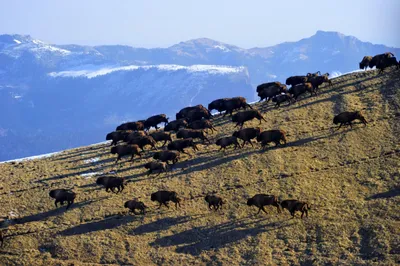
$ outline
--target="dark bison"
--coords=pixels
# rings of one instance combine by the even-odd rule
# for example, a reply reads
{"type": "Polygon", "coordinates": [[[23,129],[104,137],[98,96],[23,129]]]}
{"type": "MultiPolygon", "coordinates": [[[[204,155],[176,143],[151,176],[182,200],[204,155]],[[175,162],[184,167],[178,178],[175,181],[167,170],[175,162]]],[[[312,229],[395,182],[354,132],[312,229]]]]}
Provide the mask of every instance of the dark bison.
{"type": "Polygon", "coordinates": [[[164,131],[160,131],[158,132],[154,132],[149,135],[157,142],[165,141],[164,142],[162,146],[163,148],[165,145],[168,141],[172,142],[171,134],[170,133],[162,132],[164,131]]]}
{"type": "Polygon", "coordinates": [[[204,144],[205,140],[207,140],[210,144],[210,142],[208,138],[207,139],[205,132],[202,130],[186,129],[182,129],[177,132],[176,137],[179,139],[184,139],[191,138],[195,139],[197,138],[202,140],[204,144]]]}
{"type": "Polygon", "coordinates": [[[309,204],[307,202],[303,202],[296,200],[285,200],[280,203],[282,208],[283,209],[287,209],[291,214],[294,219],[295,213],[296,211],[300,211],[302,213],[301,215],[301,219],[302,219],[305,212],[307,218],[308,216],[308,210],[310,210],[311,209],[309,204]]]}
{"type": "Polygon", "coordinates": [[[129,211],[134,213],[135,215],[142,214],[144,215],[145,214],[145,210],[147,207],[144,203],[135,199],[133,200],[127,201],[124,203],[124,207],[129,209],[129,211]],[[139,210],[140,212],[141,213],[136,213],[136,210],[139,210]]]}
{"type": "Polygon", "coordinates": [[[267,122],[264,118],[259,111],[255,110],[247,110],[236,113],[232,117],[232,122],[236,122],[236,126],[235,127],[240,125],[240,129],[242,129],[245,122],[248,121],[253,120],[251,119],[257,118],[261,125],[261,120],[263,120],[266,122],[267,122]]]}
{"type": "Polygon", "coordinates": [[[170,122],[164,127],[164,131],[168,132],[169,131],[177,131],[181,128],[185,128],[189,125],[188,124],[185,118],[181,118],[170,122]]]}
{"type": "Polygon", "coordinates": [[[73,204],[77,194],[72,191],[67,189],[54,189],[49,192],[49,195],[50,197],[55,199],[55,206],[58,207],[57,204],[59,201],[62,206],[66,201],[68,203],[66,209],[67,209],[73,204]]]}
{"type": "Polygon", "coordinates": [[[342,125],[350,125],[351,129],[352,128],[352,124],[351,122],[355,120],[360,120],[366,127],[367,122],[363,115],[358,111],[354,111],[356,112],[343,112],[335,116],[333,120],[333,123],[337,125],[338,124],[340,124],[338,128],[336,129],[338,130],[340,129],[342,125]]]}
{"type": "Polygon", "coordinates": [[[293,95],[294,99],[297,100],[297,99],[300,95],[306,93],[304,92],[308,92],[312,95],[314,92],[314,90],[312,84],[307,82],[308,83],[300,84],[296,85],[291,87],[291,88],[289,91],[289,93],[293,95]]]}
{"type": "Polygon", "coordinates": [[[257,138],[257,140],[259,143],[260,141],[263,149],[268,143],[273,142],[274,142],[276,146],[280,145],[282,140],[283,141],[285,145],[287,141],[285,132],[281,130],[267,130],[269,131],[264,131],[259,134],[257,138]]]}
{"type": "Polygon", "coordinates": [[[131,161],[133,161],[134,155],[138,155],[140,158],[141,156],[139,149],[139,146],[135,144],[129,144],[127,145],[122,145],[116,146],[111,148],[111,154],[118,154],[118,156],[116,162],[117,163],[122,157],[127,155],[131,155],[131,161]]]}
{"type": "Polygon", "coordinates": [[[322,83],[328,83],[331,87],[332,85],[331,79],[330,81],[329,78],[329,73],[327,73],[325,74],[320,76],[312,77],[308,79],[308,82],[312,84],[313,89],[315,93],[318,91],[320,85],[324,84],[322,83]]]}
{"type": "Polygon", "coordinates": [[[396,57],[392,57],[388,58],[383,58],[376,64],[376,68],[380,70],[378,74],[384,73],[383,72],[387,67],[396,66],[398,70],[400,66],[400,65],[397,61],[396,57]]]}
{"type": "Polygon", "coordinates": [[[279,82],[267,82],[269,83],[264,83],[257,86],[256,89],[257,93],[259,93],[265,89],[271,87],[286,87],[285,85],[279,82]]]}
{"type": "Polygon", "coordinates": [[[137,122],[127,122],[120,125],[115,129],[118,130],[131,130],[135,131],[140,130],[144,130],[144,123],[140,121],[135,121],[137,122]]]}
{"type": "Polygon", "coordinates": [[[372,57],[371,61],[370,61],[368,66],[371,68],[372,68],[378,64],[381,60],[385,58],[389,58],[395,55],[391,54],[393,53],[387,52],[385,53],[376,55],[373,57],[372,57]]]}
{"type": "Polygon", "coordinates": [[[205,120],[201,120],[195,121],[189,124],[188,127],[188,128],[193,129],[211,129],[212,134],[216,129],[215,129],[211,121],[206,119],[205,120]]]}
{"type": "Polygon", "coordinates": [[[106,140],[112,140],[111,145],[109,146],[117,145],[118,141],[124,141],[127,136],[133,132],[129,130],[130,131],[117,131],[111,132],[106,135],[106,140]]]}
{"type": "Polygon", "coordinates": [[[288,93],[284,93],[286,94],[280,94],[273,97],[272,98],[272,102],[274,102],[276,103],[275,107],[279,108],[281,103],[282,103],[286,101],[290,102],[289,103],[288,105],[290,105],[294,100],[292,96],[288,93]]]}
{"type": "MultiPolygon", "coordinates": [[[[259,89],[260,86],[265,85],[263,84],[258,86],[257,89],[258,95],[260,98],[259,102],[260,102],[265,99],[267,99],[267,102],[273,97],[282,93],[283,93],[287,92],[287,88],[286,85],[282,84],[279,82],[272,82],[272,84],[271,85],[260,90],[259,89]]],[[[269,84],[271,83],[266,83],[269,84]]]]}
{"type": "Polygon", "coordinates": [[[179,160],[180,154],[178,151],[172,151],[166,150],[168,151],[161,151],[154,153],[153,158],[160,161],[165,162],[168,164],[168,161],[172,161],[173,165],[174,164],[179,160]]]}
{"type": "Polygon", "coordinates": [[[153,173],[155,171],[159,171],[159,174],[156,176],[158,176],[163,172],[167,172],[167,164],[165,162],[151,161],[153,162],[149,162],[144,165],[145,169],[149,169],[148,174],[149,175],[153,173]]]}
{"type": "Polygon", "coordinates": [[[200,120],[204,118],[205,119],[209,119],[212,117],[210,112],[206,109],[203,109],[199,110],[193,110],[187,113],[187,114],[185,118],[190,122],[196,121],[200,120]]]}
{"type": "Polygon", "coordinates": [[[306,76],[292,76],[286,79],[286,85],[296,86],[297,85],[302,83],[306,83],[308,81],[308,77],[306,76]]]}
{"type": "Polygon", "coordinates": [[[233,112],[233,111],[241,108],[246,109],[248,106],[250,109],[254,109],[245,101],[247,100],[243,97],[233,97],[235,98],[231,98],[225,101],[224,102],[223,108],[225,112],[224,117],[228,112],[231,116],[233,112]]]}
{"type": "Polygon", "coordinates": [[[369,66],[370,61],[372,60],[372,56],[364,56],[362,60],[359,64],[359,68],[362,69],[366,70],[369,66]]]}
{"type": "Polygon", "coordinates": [[[180,139],[173,141],[167,145],[168,150],[174,150],[187,154],[189,154],[183,150],[186,148],[191,147],[194,151],[199,150],[191,137],[186,139],[180,139]]]}
{"type": "Polygon", "coordinates": [[[111,192],[116,193],[122,192],[124,188],[124,183],[125,181],[123,177],[109,176],[102,176],[97,178],[96,183],[97,185],[101,185],[105,187],[107,193],[108,193],[110,188],[111,192]],[[114,188],[117,188],[117,191],[115,192],[114,188]]]}
{"type": "Polygon", "coordinates": [[[174,202],[177,209],[179,204],[180,207],[180,203],[181,199],[179,198],[178,197],[176,192],[172,191],[158,191],[156,192],[151,194],[151,201],[156,201],[159,203],[159,207],[160,209],[163,203],[167,208],[169,208],[168,203],[170,201],[174,202]]]}
{"type": "Polygon", "coordinates": [[[158,115],[152,116],[147,119],[146,120],[144,123],[144,127],[147,131],[148,130],[152,127],[154,127],[157,131],[158,129],[158,124],[164,122],[164,126],[168,123],[168,119],[165,114],[160,114],[158,115]]]}
{"type": "Polygon", "coordinates": [[[135,139],[146,136],[148,135],[143,131],[134,131],[136,132],[132,132],[126,135],[125,136],[124,141],[128,143],[132,140],[135,139]]]}
{"type": "Polygon", "coordinates": [[[176,115],[176,119],[179,120],[177,119],[187,118],[189,112],[197,110],[198,111],[204,111],[204,112],[209,114],[207,115],[211,117],[211,114],[208,109],[207,109],[202,105],[200,104],[195,106],[190,107],[186,107],[180,110],[176,115]]]}
{"type": "Polygon", "coordinates": [[[217,146],[220,146],[219,152],[222,149],[226,149],[226,147],[233,144],[234,145],[235,145],[234,149],[240,148],[240,144],[238,142],[237,137],[232,136],[228,137],[223,137],[217,140],[216,143],[217,146]]]}
{"type": "Polygon", "coordinates": [[[251,198],[250,197],[247,201],[247,205],[250,206],[254,205],[255,206],[259,208],[257,214],[259,214],[261,210],[266,213],[267,213],[265,209],[264,210],[264,206],[271,205],[276,206],[277,208],[278,213],[281,213],[281,210],[279,202],[276,196],[272,195],[261,194],[257,194],[251,198]]]}
{"type": "Polygon", "coordinates": [[[146,136],[148,135],[140,137],[134,138],[129,140],[128,144],[135,144],[139,146],[142,151],[144,151],[144,147],[147,145],[149,145],[154,149],[156,149],[156,142],[153,138],[152,136],[146,136]]]}
{"type": "Polygon", "coordinates": [[[205,196],[204,200],[208,203],[210,211],[211,210],[213,206],[215,211],[217,211],[220,207],[222,210],[222,204],[223,206],[224,202],[221,197],[220,197],[213,195],[208,195],[206,196],[205,196]]]}
{"type": "Polygon", "coordinates": [[[221,98],[223,99],[218,99],[213,101],[209,104],[208,105],[208,109],[211,113],[212,110],[217,110],[219,112],[225,111],[224,103],[230,98],[221,98]]]}
{"type": "Polygon", "coordinates": [[[235,131],[232,136],[243,140],[244,141],[242,146],[243,148],[247,141],[248,142],[250,143],[252,147],[254,147],[251,141],[251,139],[257,138],[260,134],[261,133],[261,129],[258,127],[255,128],[248,128],[242,129],[238,131],[235,131]]]}

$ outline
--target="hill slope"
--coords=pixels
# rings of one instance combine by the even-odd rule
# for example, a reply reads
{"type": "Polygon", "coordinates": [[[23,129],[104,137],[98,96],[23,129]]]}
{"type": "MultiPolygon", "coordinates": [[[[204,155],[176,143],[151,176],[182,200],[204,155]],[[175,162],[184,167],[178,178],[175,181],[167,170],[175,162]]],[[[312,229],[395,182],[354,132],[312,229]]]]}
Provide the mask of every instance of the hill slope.
{"type": "MultiPolygon", "coordinates": [[[[288,146],[260,151],[259,146],[219,152],[215,145],[200,146],[200,152],[183,157],[174,170],[158,177],[147,176],[142,166],[149,158],[116,165],[107,145],[84,147],[39,160],[0,164],[1,192],[1,215],[12,219],[4,246],[0,251],[0,265],[59,265],[80,264],[169,265],[208,264],[217,265],[274,265],[278,264],[307,265],[337,264],[352,265],[392,265],[400,260],[400,202],[399,198],[400,140],[399,120],[400,114],[400,78],[397,71],[392,70],[378,76],[376,71],[359,72],[333,79],[333,87],[323,87],[320,96],[303,98],[296,104],[275,109],[262,103],[254,106],[262,111],[268,122],[260,124],[263,129],[280,128],[288,132],[288,146]],[[311,202],[312,208],[307,219],[291,219],[287,210],[277,216],[276,209],[267,206],[267,214],[255,215],[257,209],[246,206],[246,199],[257,193],[276,194],[280,199],[295,198],[311,202]],[[122,194],[110,194],[94,185],[95,179],[90,173],[103,173],[113,171],[129,180],[122,194]],[[331,129],[333,115],[345,110],[363,109],[369,123],[367,128],[360,124],[338,131],[331,129]],[[185,199],[180,209],[173,208],[157,210],[155,205],[149,198],[151,193],[161,189],[174,190],[185,199]],[[48,196],[48,190],[61,187],[73,187],[78,194],[75,206],[67,211],[63,208],[55,209],[54,203],[48,196]],[[123,202],[134,197],[143,200],[150,208],[145,216],[126,215],[123,202]],[[213,190],[229,202],[218,213],[210,212],[202,197],[213,190]]],[[[217,131],[211,139],[231,134],[234,129],[228,118],[216,117],[217,131]]],[[[257,120],[246,126],[257,126],[257,120]]]]}

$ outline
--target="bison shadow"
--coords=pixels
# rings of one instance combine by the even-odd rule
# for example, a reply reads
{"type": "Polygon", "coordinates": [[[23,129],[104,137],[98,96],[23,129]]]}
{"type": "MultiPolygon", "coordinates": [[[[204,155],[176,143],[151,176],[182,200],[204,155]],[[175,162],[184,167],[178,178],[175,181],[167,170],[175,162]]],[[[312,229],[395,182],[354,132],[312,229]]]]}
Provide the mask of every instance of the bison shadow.
{"type": "Polygon", "coordinates": [[[400,186],[399,186],[385,192],[379,193],[376,194],[366,198],[366,200],[381,199],[385,199],[398,196],[400,195],[400,186]]]}
{"type": "Polygon", "coordinates": [[[102,197],[94,200],[87,200],[72,204],[68,210],[66,210],[66,205],[57,208],[46,212],[31,215],[11,220],[12,223],[17,224],[22,224],[30,222],[40,221],[53,216],[57,216],[67,211],[74,210],[72,209],[83,207],[92,203],[95,202],[108,198],[109,197],[102,197]]]}
{"type": "Polygon", "coordinates": [[[248,237],[254,237],[262,233],[279,229],[290,225],[285,222],[274,222],[265,224],[258,221],[245,224],[240,224],[236,221],[231,221],[211,227],[205,226],[195,227],[191,229],[172,235],[156,239],[154,242],[150,243],[150,246],[164,247],[177,246],[176,252],[181,253],[189,254],[193,256],[198,256],[204,251],[213,250],[223,248],[233,243],[244,239],[248,237]],[[238,227],[248,226],[255,223],[259,223],[255,227],[240,229],[238,227]]]}
{"type": "Polygon", "coordinates": [[[141,225],[131,231],[130,234],[138,235],[155,232],[163,230],[166,230],[171,227],[177,225],[185,223],[197,218],[193,218],[193,216],[180,216],[178,217],[169,217],[163,218],[147,224],[141,225]]]}

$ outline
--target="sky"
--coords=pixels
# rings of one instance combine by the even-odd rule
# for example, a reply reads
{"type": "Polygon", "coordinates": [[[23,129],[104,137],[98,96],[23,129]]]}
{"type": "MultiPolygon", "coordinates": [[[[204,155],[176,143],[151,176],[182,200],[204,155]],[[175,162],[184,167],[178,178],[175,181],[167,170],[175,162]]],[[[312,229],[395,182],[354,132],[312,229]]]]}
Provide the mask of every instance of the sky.
{"type": "Polygon", "coordinates": [[[66,1],[44,0],[0,0],[0,34],[28,34],[35,38],[54,44],[82,44],[89,45],[112,44],[123,44],[138,47],[167,47],[185,40],[205,37],[245,48],[270,46],[287,41],[294,41],[311,36],[318,30],[335,31],[377,44],[400,47],[400,0],[337,0],[329,1],[317,0],[293,1],[281,0],[277,1],[257,0],[203,0],[199,1],[183,0],[142,0],[70,0],[66,1]]]}

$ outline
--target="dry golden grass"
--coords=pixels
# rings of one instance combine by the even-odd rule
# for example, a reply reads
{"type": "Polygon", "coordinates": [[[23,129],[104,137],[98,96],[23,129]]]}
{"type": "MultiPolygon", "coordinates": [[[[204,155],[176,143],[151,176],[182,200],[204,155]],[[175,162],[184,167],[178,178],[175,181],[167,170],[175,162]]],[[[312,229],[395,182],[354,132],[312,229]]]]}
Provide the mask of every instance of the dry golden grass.
{"type": "MultiPolygon", "coordinates": [[[[99,264],[122,265],[294,265],[393,265],[400,261],[400,209],[399,205],[400,155],[399,119],[400,115],[400,73],[392,69],[378,76],[376,71],[359,72],[333,79],[333,87],[322,87],[321,94],[315,97],[303,97],[297,104],[276,109],[264,103],[255,105],[264,115],[269,122],[260,124],[263,129],[284,129],[288,135],[288,146],[261,151],[258,143],[254,149],[247,145],[243,150],[219,152],[216,145],[200,146],[201,151],[190,156],[184,155],[175,170],[159,176],[147,176],[143,166],[150,158],[128,162],[124,159],[121,165],[114,164],[115,157],[110,155],[108,145],[100,145],[70,150],[49,158],[15,163],[0,164],[1,216],[10,218],[4,246],[0,251],[0,265],[95,265],[99,264]],[[257,209],[246,206],[246,199],[257,193],[273,194],[282,199],[293,198],[307,201],[313,205],[308,218],[301,220],[298,213],[294,220],[286,210],[278,215],[273,207],[267,207],[268,214],[255,214],[257,209]],[[129,182],[122,194],[107,193],[94,184],[96,177],[87,178],[80,174],[90,172],[108,172],[113,170],[129,182]],[[333,115],[342,111],[362,109],[369,123],[367,128],[360,124],[337,131],[332,130],[333,115]],[[157,204],[150,201],[150,194],[161,189],[175,190],[184,200],[180,209],[157,209],[157,204]],[[65,211],[65,206],[57,209],[47,194],[51,188],[72,188],[78,193],[76,202],[70,210],[65,211]],[[150,208],[146,215],[130,215],[123,207],[123,202],[137,196],[150,208]],[[228,202],[221,211],[210,212],[202,197],[208,192],[216,192],[228,202]],[[85,161],[95,158],[99,161],[85,161]]],[[[212,139],[233,133],[234,125],[228,118],[216,117],[215,122],[218,132],[212,135],[212,139]]],[[[257,126],[259,121],[254,121],[244,126],[257,126]]]]}

